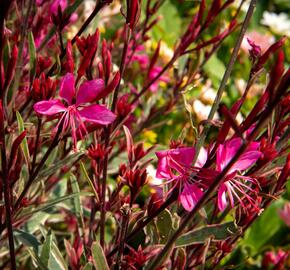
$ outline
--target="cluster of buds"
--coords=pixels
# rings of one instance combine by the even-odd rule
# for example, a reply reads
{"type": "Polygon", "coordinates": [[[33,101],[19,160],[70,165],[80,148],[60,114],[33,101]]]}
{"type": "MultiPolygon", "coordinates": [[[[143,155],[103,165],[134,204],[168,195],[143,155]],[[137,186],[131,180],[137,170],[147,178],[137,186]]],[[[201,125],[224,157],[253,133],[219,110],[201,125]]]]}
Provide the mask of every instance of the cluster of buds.
{"type": "Polygon", "coordinates": [[[78,48],[80,52],[83,57],[80,63],[78,70],[78,81],[86,72],[86,70],[92,66],[94,58],[98,48],[99,36],[100,36],[99,31],[100,30],[96,29],[95,33],[92,35],[89,34],[85,39],[85,37],[79,38],[77,35],[76,39],[76,43],[78,48]]]}
{"type": "Polygon", "coordinates": [[[56,15],[55,13],[52,13],[51,18],[52,22],[57,28],[60,33],[70,22],[71,15],[64,12],[63,11],[61,6],[59,5],[57,9],[56,15]]]}
{"type": "MultiPolygon", "coordinates": [[[[14,45],[11,52],[8,63],[7,68],[5,79],[5,81],[4,78],[0,81],[2,82],[4,81],[4,85],[0,85],[1,89],[7,89],[9,86],[14,76],[15,72],[16,65],[18,54],[18,47],[15,45],[14,45]]],[[[4,74],[0,74],[1,77],[2,75],[2,78],[4,74]]],[[[0,94],[3,95],[3,93],[0,94]]]]}
{"type": "Polygon", "coordinates": [[[47,58],[40,56],[38,56],[36,62],[36,77],[39,77],[47,68],[51,66],[52,62],[53,61],[49,58],[47,58]]]}
{"type": "Polygon", "coordinates": [[[130,191],[130,196],[131,194],[130,200],[130,204],[131,206],[140,192],[143,186],[146,185],[147,181],[147,173],[146,169],[142,169],[136,168],[138,169],[127,169],[124,174],[120,175],[120,177],[123,183],[129,187],[130,191]]]}
{"type": "Polygon", "coordinates": [[[49,100],[54,94],[56,90],[56,83],[51,78],[47,77],[46,76],[43,72],[40,77],[41,78],[36,78],[33,82],[31,93],[31,95],[34,101],[37,102],[45,100],[49,100]]]}
{"type": "Polygon", "coordinates": [[[112,149],[112,147],[110,147],[106,148],[104,144],[99,144],[93,145],[88,149],[88,157],[98,162],[106,155],[110,153],[112,149]]]}
{"type": "Polygon", "coordinates": [[[141,10],[141,5],[140,0],[127,0],[127,10],[126,23],[132,30],[135,27],[139,19],[141,10]]]}
{"type": "Polygon", "coordinates": [[[116,113],[120,119],[122,119],[126,117],[131,111],[132,110],[132,106],[129,101],[129,96],[127,93],[119,98],[118,99],[116,107],[116,113]]]}

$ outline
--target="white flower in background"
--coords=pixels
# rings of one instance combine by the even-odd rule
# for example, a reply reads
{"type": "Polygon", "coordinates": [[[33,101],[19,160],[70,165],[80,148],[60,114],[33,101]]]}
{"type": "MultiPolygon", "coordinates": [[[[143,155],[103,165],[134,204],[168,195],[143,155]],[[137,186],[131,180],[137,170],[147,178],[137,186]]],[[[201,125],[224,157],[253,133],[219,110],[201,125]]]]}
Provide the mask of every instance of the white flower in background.
{"type": "MultiPolygon", "coordinates": [[[[207,119],[210,112],[212,106],[210,105],[205,105],[199,100],[197,99],[193,101],[193,103],[192,108],[194,113],[196,117],[198,122],[200,122],[207,119]]],[[[214,118],[212,119],[217,120],[218,118],[218,116],[215,112],[214,118]]]]}
{"type": "MultiPolygon", "coordinates": [[[[247,12],[248,8],[249,8],[250,0],[246,0],[246,2],[245,0],[241,8],[241,9],[243,12],[247,12]]],[[[239,8],[240,5],[243,0],[236,0],[233,2],[233,6],[237,8],[239,8]]]]}
{"type": "Polygon", "coordinates": [[[290,21],[287,14],[286,13],[282,13],[278,14],[266,11],[263,13],[263,17],[261,21],[261,24],[268,26],[272,32],[276,33],[274,34],[290,36],[290,21]]]}
{"type": "Polygon", "coordinates": [[[146,168],[147,174],[147,179],[149,184],[155,186],[159,186],[163,184],[163,180],[158,178],[156,178],[156,169],[153,165],[149,164],[146,168]]]}

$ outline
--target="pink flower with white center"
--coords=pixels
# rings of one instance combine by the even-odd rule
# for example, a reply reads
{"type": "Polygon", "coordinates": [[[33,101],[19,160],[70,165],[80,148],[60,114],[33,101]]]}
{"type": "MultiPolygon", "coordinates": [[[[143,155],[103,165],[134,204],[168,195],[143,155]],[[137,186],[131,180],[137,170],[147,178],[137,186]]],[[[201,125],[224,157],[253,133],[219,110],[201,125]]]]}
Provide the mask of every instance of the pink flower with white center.
{"type": "MultiPolygon", "coordinates": [[[[256,142],[252,142],[238,160],[234,164],[228,172],[226,176],[224,181],[220,185],[218,191],[218,206],[221,212],[227,207],[229,198],[231,207],[234,207],[234,197],[238,200],[243,207],[244,205],[242,198],[246,198],[248,202],[256,207],[255,200],[248,195],[248,192],[255,192],[251,185],[252,184],[258,185],[257,180],[253,178],[242,175],[242,172],[248,169],[261,157],[262,153],[258,150],[260,143],[256,142]]],[[[242,140],[239,138],[235,138],[225,142],[225,143],[218,146],[216,157],[216,170],[219,172],[224,171],[223,170],[235,155],[242,144],[242,140]]]]}
{"type": "Polygon", "coordinates": [[[86,104],[97,100],[103,96],[106,90],[104,86],[104,81],[100,79],[93,80],[82,83],[76,92],[74,75],[68,72],[63,78],[60,87],[60,96],[62,100],[58,99],[54,99],[47,101],[43,101],[37,102],[34,106],[34,111],[38,114],[49,116],[60,114],[60,119],[56,129],[62,122],[62,132],[66,132],[68,128],[71,128],[74,145],[76,148],[77,138],[77,132],[81,137],[88,133],[84,122],[88,122],[101,125],[107,125],[111,123],[115,120],[116,116],[109,110],[105,106],[96,104],[92,105],[86,105],[86,104]]]}
{"type": "Polygon", "coordinates": [[[162,179],[166,179],[168,184],[170,182],[175,182],[172,188],[173,190],[178,184],[180,189],[179,200],[185,210],[190,211],[193,209],[197,202],[203,194],[202,188],[198,187],[202,184],[193,180],[192,173],[196,171],[203,166],[206,161],[207,156],[205,148],[201,150],[198,158],[196,163],[196,167],[192,167],[191,165],[193,161],[195,153],[195,149],[192,147],[187,147],[183,148],[178,148],[162,151],[156,152],[156,156],[158,157],[158,164],[157,168],[156,177],[162,179]]]}

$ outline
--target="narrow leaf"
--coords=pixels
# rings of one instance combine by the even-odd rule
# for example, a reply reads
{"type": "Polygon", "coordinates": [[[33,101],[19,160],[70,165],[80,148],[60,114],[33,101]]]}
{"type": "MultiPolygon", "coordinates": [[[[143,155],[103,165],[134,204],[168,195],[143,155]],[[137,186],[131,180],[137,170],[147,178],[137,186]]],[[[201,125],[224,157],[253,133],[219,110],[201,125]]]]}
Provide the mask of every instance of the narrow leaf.
{"type": "Polygon", "coordinates": [[[92,190],[94,195],[95,195],[97,202],[100,202],[98,194],[95,188],[93,183],[88,174],[83,163],[81,161],[80,163],[80,167],[83,174],[85,178],[89,184],[92,190]]]}
{"type": "Polygon", "coordinates": [[[35,236],[29,233],[22,230],[16,229],[14,229],[14,235],[17,240],[18,240],[23,244],[27,246],[32,247],[35,252],[38,253],[38,248],[39,250],[40,243],[35,236]]]}
{"type": "Polygon", "coordinates": [[[124,125],[123,124],[123,128],[125,133],[126,138],[127,148],[128,159],[130,163],[132,162],[134,158],[133,153],[133,141],[132,136],[129,129],[124,125]]]}
{"type": "Polygon", "coordinates": [[[37,180],[42,180],[40,179],[45,178],[53,174],[64,166],[69,166],[71,165],[84,154],[80,153],[74,153],[76,154],[72,154],[65,158],[61,160],[60,160],[54,164],[45,169],[40,172],[37,178],[37,180]]]}
{"type": "Polygon", "coordinates": [[[104,252],[102,248],[98,242],[94,242],[92,245],[92,253],[93,261],[94,265],[97,270],[109,270],[109,267],[107,262],[106,259],[104,252]]]}
{"type": "Polygon", "coordinates": [[[41,206],[31,211],[30,208],[27,208],[23,210],[25,211],[24,212],[21,216],[21,218],[29,216],[41,211],[44,211],[54,206],[59,203],[69,199],[71,199],[77,196],[93,196],[93,194],[88,192],[81,192],[79,193],[75,193],[67,195],[61,197],[47,202],[43,204],[41,204],[41,206]],[[26,211],[24,210],[28,210],[29,211],[26,211]]]}
{"type": "MultiPolygon", "coordinates": [[[[27,164],[28,168],[30,168],[30,157],[28,145],[26,137],[22,140],[21,147],[25,160],[27,164]]],[[[19,133],[20,133],[24,132],[25,128],[24,127],[24,122],[21,115],[18,111],[16,111],[16,115],[18,124],[19,133]]]]}
{"type": "Polygon", "coordinates": [[[29,56],[30,75],[30,81],[32,82],[35,76],[36,68],[36,51],[34,39],[33,34],[31,31],[28,34],[28,45],[30,58],[29,56]]]}
{"type": "Polygon", "coordinates": [[[28,249],[28,251],[31,257],[35,262],[39,268],[39,269],[44,270],[49,270],[42,262],[38,255],[30,249],[28,249]]]}
{"type": "Polygon", "coordinates": [[[205,243],[207,239],[211,237],[213,241],[218,240],[216,241],[224,240],[231,236],[232,236],[240,231],[240,228],[236,226],[234,222],[228,222],[226,223],[214,225],[210,225],[190,231],[182,235],[177,239],[176,243],[176,247],[184,247],[189,246],[195,244],[200,244],[205,243]]]}
{"type": "Polygon", "coordinates": [[[49,269],[60,270],[67,270],[68,268],[64,259],[56,244],[53,241],[52,246],[52,251],[51,256],[49,262],[49,269]]]}
{"type": "Polygon", "coordinates": [[[50,255],[51,254],[52,242],[52,236],[51,232],[49,232],[45,239],[41,252],[41,254],[40,258],[43,263],[46,267],[48,267],[50,255]]]}

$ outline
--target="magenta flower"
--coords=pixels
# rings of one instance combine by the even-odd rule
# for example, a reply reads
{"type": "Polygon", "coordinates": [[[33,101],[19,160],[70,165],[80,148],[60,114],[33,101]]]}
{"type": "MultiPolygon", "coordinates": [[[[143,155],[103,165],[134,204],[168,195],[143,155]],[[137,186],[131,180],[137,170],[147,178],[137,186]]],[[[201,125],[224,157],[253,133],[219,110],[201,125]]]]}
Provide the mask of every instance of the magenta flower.
{"type": "Polygon", "coordinates": [[[76,92],[74,75],[70,73],[67,73],[62,80],[60,87],[60,96],[62,100],[58,99],[54,99],[47,101],[43,101],[37,102],[34,106],[34,110],[39,114],[49,116],[61,114],[57,129],[62,122],[62,132],[66,131],[70,126],[72,133],[73,141],[75,147],[77,142],[77,132],[81,137],[88,133],[84,122],[88,122],[101,125],[107,125],[111,123],[115,120],[116,116],[109,110],[105,106],[96,104],[92,105],[84,105],[98,99],[104,96],[105,89],[103,79],[98,79],[89,81],[82,83],[76,92]]]}
{"type": "MultiPolygon", "coordinates": [[[[241,197],[245,197],[249,203],[255,206],[255,200],[248,195],[248,192],[255,192],[251,186],[252,183],[258,185],[256,179],[242,175],[243,171],[247,170],[249,168],[261,157],[262,153],[259,151],[257,151],[260,143],[256,142],[252,142],[247,149],[241,156],[234,164],[228,172],[224,182],[219,186],[218,193],[218,206],[221,212],[228,206],[228,198],[232,207],[234,207],[234,197],[238,200],[243,207],[244,203],[241,197]]],[[[216,169],[219,173],[223,170],[235,155],[242,143],[242,140],[239,138],[235,138],[227,141],[223,144],[219,145],[217,150],[216,161],[216,169]]]]}
{"type": "Polygon", "coordinates": [[[156,177],[162,179],[166,179],[167,183],[174,182],[172,189],[179,185],[180,192],[179,196],[179,200],[186,211],[191,211],[198,201],[203,194],[203,192],[200,187],[201,183],[198,182],[192,178],[192,174],[202,167],[206,161],[206,150],[202,149],[196,163],[196,167],[192,167],[192,163],[194,158],[195,153],[195,149],[192,147],[186,147],[184,148],[179,148],[156,152],[156,156],[158,157],[158,164],[157,168],[156,177]]]}

